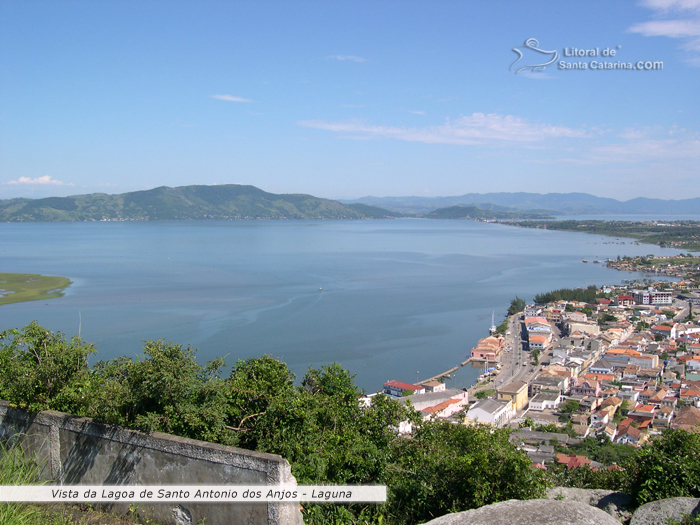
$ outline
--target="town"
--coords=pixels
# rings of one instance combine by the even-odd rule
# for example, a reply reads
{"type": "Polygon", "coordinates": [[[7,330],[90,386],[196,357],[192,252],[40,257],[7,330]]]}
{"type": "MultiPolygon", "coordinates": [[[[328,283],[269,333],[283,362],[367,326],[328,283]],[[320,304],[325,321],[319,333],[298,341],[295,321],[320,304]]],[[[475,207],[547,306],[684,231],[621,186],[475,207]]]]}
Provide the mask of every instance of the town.
{"type": "MultiPolygon", "coordinates": [[[[667,428],[694,429],[700,422],[700,325],[694,321],[693,308],[700,305],[700,294],[694,279],[686,278],[678,282],[651,282],[647,279],[620,286],[592,287],[595,299],[591,301],[564,299],[544,301],[556,293],[537,296],[538,301],[509,316],[500,327],[492,326],[489,335],[479,341],[462,364],[483,364],[484,371],[477,384],[467,389],[447,389],[444,380],[455,368],[436,378],[415,384],[392,380],[384,384],[383,393],[410,405],[426,419],[441,418],[457,424],[483,424],[512,428],[511,441],[528,454],[537,468],[547,469],[549,465],[565,465],[569,469],[583,465],[596,469],[602,467],[613,468],[567,450],[588,437],[593,437],[600,442],[638,447],[667,428]]],[[[410,434],[411,426],[407,423],[399,431],[410,434]]],[[[373,395],[361,397],[361,402],[369,404],[373,395]]]]}

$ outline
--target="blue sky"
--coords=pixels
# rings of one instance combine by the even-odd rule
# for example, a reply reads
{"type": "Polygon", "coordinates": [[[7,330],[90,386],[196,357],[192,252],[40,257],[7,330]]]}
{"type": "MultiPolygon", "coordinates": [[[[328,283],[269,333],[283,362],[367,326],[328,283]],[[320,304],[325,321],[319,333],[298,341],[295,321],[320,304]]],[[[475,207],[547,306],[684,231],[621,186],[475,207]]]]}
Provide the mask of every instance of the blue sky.
{"type": "Polygon", "coordinates": [[[0,1],[0,198],[123,192],[168,185],[243,183],[278,193],[304,193],[333,198],[409,195],[439,196],[498,191],[583,192],[625,200],[640,196],[674,199],[700,196],[700,0],[646,0],[638,2],[336,1],[303,2],[133,1],[0,1]],[[663,70],[590,69],[590,62],[636,63],[663,62],[663,70]],[[523,44],[535,38],[541,51],[557,52],[557,61],[539,71],[516,71],[523,65],[538,65],[554,55],[535,52],[523,44]],[[565,57],[570,49],[615,49],[615,57],[565,57]],[[559,69],[559,61],[587,63],[588,69],[559,69]]]}

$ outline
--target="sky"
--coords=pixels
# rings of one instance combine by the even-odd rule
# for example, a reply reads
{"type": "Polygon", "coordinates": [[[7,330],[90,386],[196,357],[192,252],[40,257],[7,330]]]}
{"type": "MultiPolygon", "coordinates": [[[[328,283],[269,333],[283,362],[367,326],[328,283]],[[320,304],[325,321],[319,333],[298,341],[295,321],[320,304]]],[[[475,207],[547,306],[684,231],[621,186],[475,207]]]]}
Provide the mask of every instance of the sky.
{"type": "Polygon", "coordinates": [[[197,184],[250,184],[274,193],[306,193],[322,197],[351,199],[366,196],[440,196],[493,192],[582,192],[624,200],[642,196],[667,199],[700,198],[700,0],[586,1],[324,1],[72,1],[0,0],[0,198],[61,196],[90,193],[120,193],[158,187],[197,184]],[[574,50],[598,52],[596,56],[576,56],[574,50]]]}

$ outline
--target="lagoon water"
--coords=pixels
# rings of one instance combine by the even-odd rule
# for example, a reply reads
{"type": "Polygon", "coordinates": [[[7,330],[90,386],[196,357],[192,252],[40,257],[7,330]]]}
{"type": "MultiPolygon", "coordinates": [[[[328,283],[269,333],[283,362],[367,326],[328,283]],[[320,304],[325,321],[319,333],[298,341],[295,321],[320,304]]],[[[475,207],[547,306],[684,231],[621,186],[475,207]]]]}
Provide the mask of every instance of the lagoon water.
{"type": "MultiPolygon", "coordinates": [[[[530,301],[535,294],[563,287],[611,284],[643,276],[608,269],[592,260],[649,253],[674,255],[680,251],[586,234],[528,229],[460,220],[401,219],[366,221],[249,221],[52,223],[0,224],[0,271],[68,276],[73,282],[63,298],[0,306],[0,330],[27,325],[32,319],[52,330],[75,336],[81,319],[81,337],[96,344],[99,359],[140,355],[144,340],[162,338],[197,347],[200,363],[224,355],[231,366],[236,360],[267,353],[284,360],[300,379],[307,367],[339,362],[356,375],[356,383],[371,393],[389,379],[411,382],[438,374],[463,361],[476,341],[487,334],[493,311],[498,325],[514,295],[530,301]]],[[[480,372],[468,366],[458,372],[448,386],[469,386],[480,372]]]]}

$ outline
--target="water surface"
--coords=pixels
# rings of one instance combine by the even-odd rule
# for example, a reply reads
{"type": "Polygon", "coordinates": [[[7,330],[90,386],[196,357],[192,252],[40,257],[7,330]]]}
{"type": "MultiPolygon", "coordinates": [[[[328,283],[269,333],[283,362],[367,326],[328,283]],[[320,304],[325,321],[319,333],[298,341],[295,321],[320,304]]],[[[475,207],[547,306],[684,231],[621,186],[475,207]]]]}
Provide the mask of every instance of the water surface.
{"type": "MultiPolygon", "coordinates": [[[[679,252],[625,240],[623,245],[597,235],[520,228],[461,220],[402,219],[367,221],[219,221],[0,224],[0,271],[67,276],[74,282],[63,298],[0,306],[0,329],[23,326],[33,320],[72,336],[78,332],[80,317],[82,338],[97,344],[98,359],[139,355],[145,339],[163,338],[197,347],[200,363],[224,355],[229,365],[240,359],[267,353],[284,360],[300,378],[307,368],[337,361],[352,371],[359,386],[373,392],[389,379],[411,382],[433,376],[463,361],[477,340],[487,334],[493,311],[498,324],[514,295],[530,300],[535,294],[559,288],[618,283],[641,275],[608,270],[604,265],[580,262],[640,254],[674,254],[679,252]]],[[[477,369],[463,368],[449,386],[469,385],[478,373],[477,369]]]]}

